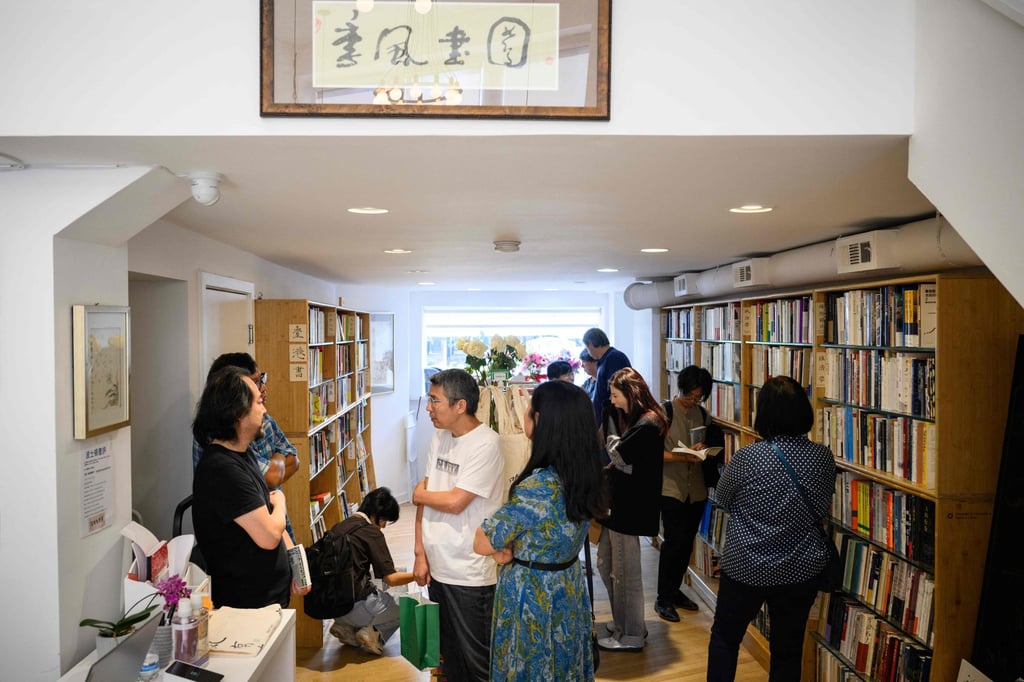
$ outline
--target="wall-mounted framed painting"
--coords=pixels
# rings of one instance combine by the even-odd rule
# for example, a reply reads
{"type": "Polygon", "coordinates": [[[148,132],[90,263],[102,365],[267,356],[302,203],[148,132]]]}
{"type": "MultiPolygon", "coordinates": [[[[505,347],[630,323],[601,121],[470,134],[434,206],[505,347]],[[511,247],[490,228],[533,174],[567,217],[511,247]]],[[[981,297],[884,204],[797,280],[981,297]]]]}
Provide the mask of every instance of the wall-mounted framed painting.
{"type": "Polygon", "coordinates": [[[395,314],[390,312],[370,313],[370,372],[371,394],[389,393],[395,391],[394,334],[394,326],[395,314]]]}
{"type": "Polygon", "coordinates": [[[494,2],[485,0],[297,0],[291,4],[261,0],[261,116],[331,116],[571,119],[609,120],[611,0],[567,0],[494,2]]]}
{"type": "Polygon", "coordinates": [[[130,308],[117,306],[73,305],[72,310],[73,384],[74,400],[74,439],[84,439],[129,425],[130,308]]]}

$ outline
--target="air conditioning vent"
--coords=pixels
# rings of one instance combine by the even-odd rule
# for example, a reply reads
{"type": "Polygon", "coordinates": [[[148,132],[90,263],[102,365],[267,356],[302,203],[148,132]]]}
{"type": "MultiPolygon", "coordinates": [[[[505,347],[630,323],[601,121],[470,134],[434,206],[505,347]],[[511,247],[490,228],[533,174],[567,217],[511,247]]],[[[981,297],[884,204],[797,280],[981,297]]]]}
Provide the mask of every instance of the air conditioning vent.
{"type": "Polygon", "coordinates": [[[837,272],[841,274],[879,270],[895,267],[891,255],[892,248],[888,248],[891,236],[888,231],[874,231],[840,238],[836,242],[837,272]]]}
{"type": "Polygon", "coordinates": [[[733,280],[733,286],[737,288],[768,285],[771,283],[767,276],[767,258],[754,258],[732,264],[733,280]]]}
{"type": "Polygon", "coordinates": [[[697,293],[697,279],[700,273],[684,273],[673,278],[673,287],[674,295],[678,297],[697,293]]]}

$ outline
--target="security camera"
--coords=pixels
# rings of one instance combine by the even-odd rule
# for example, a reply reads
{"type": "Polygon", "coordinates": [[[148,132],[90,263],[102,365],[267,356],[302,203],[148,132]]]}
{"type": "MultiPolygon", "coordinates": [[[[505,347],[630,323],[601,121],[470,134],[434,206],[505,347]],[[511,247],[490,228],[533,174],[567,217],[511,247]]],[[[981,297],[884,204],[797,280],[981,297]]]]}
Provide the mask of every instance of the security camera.
{"type": "Polygon", "coordinates": [[[205,206],[213,206],[220,198],[219,184],[223,177],[220,173],[209,171],[196,171],[188,174],[191,184],[191,192],[194,199],[199,203],[205,206]]]}

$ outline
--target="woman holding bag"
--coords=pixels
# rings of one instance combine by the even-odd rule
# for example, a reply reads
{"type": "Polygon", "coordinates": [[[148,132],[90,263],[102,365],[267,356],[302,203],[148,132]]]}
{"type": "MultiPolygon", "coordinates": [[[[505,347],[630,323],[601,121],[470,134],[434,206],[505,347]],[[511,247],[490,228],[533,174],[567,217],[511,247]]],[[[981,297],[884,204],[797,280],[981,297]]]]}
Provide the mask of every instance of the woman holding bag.
{"type": "Polygon", "coordinates": [[[598,548],[597,566],[610,598],[613,621],[609,624],[610,636],[599,639],[598,644],[604,650],[642,652],[646,633],[639,536],[656,536],[659,531],[660,505],[663,468],[663,439],[668,427],[666,415],[651,393],[641,374],[631,367],[616,371],[609,383],[612,409],[605,414],[608,453],[611,460],[607,471],[610,490],[610,515],[604,522],[598,548]]]}
{"type": "Polygon", "coordinates": [[[578,556],[586,537],[590,519],[604,513],[601,489],[601,449],[594,422],[592,402],[583,390],[568,382],[548,382],[537,386],[524,421],[524,430],[533,443],[529,461],[512,486],[509,501],[476,530],[474,552],[493,556],[501,566],[495,596],[491,647],[490,680],[594,680],[590,638],[592,630],[591,608],[578,556]]]}

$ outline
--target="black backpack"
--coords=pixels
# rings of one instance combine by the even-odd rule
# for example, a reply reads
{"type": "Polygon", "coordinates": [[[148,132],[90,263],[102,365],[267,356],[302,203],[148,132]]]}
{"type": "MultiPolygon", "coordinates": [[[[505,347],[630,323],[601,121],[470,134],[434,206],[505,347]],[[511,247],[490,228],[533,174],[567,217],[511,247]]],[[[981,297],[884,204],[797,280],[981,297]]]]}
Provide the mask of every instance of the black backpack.
{"type": "MultiPolygon", "coordinates": [[[[706,428],[704,442],[707,447],[725,447],[724,433],[719,425],[713,421],[709,421],[707,413],[703,406],[698,405],[706,428]]],[[[721,471],[724,466],[724,457],[715,457],[705,458],[701,464],[706,487],[715,487],[720,479],[721,471]]],[[[672,400],[663,402],[663,408],[666,413],[669,423],[671,423],[673,413],[672,400]]]]}
{"type": "Polygon", "coordinates": [[[318,619],[328,619],[343,616],[350,611],[357,600],[357,590],[360,580],[355,574],[351,546],[348,535],[356,529],[366,524],[352,523],[347,531],[341,531],[344,521],[336,524],[321,538],[307,550],[307,557],[312,586],[310,591],[304,598],[304,611],[308,616],[318,619]]]}

